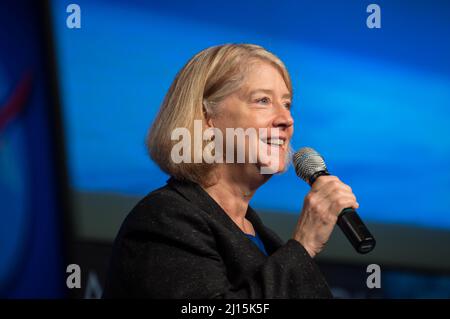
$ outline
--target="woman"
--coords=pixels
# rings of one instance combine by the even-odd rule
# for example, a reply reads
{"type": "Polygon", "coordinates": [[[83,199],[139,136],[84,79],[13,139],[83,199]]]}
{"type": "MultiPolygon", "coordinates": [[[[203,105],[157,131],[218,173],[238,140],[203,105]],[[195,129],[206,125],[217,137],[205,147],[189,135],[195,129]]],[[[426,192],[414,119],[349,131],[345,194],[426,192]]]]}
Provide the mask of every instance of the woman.
{"type": "MultiPolygon", "coordinates": [[[[232,44],[208,48],[195,55],[181,70],[171,86],[149,133],[147,143],[150,155],[161,169],[171,176],[166,186],[152,192],[139,202],[125,220],[116,239],[104,294],[105,297],[198,298],[331,298],[330,289],[313,259],[322,249],[331,233],[340,211],[347,207],[358,208],[355,197],[349,187],[332,176],[322,176],[315,183],[305,198],[301,215],[290,240],[285,243],[272,231],[265,227],[249,203],[256,190],[275,174],[286,170],[290,159],[289,142],[293,133],[293,121],[290,110],[292,95],[291,81],[285,66],[276,56],[259,46],[244,44],[232,44]],[[233,142],[231,150],[245,153],[245,162],[227,161],[174,161],[174,147],[178,142],[171,133],[178,128],[185,128],[193,134],[195,120],[200,120],[203,129],[214,129],[215,134],[202,144],[219,142],[216,135],[224,135],[224,146],[215,147],[215,154],[224,154],[225,146],[233,142]],[[247,144],[234,143],[235,137],[225,136],[226,128],[263,129],[258,136],[258,143],[266,146],[267,152],[257,151],[256,160],[251,161],[251,141],[246,137],[247,144]],[[271,167],[271,174],[261,174],[263,167],[271,167]]],[[[184,150],[188,159],[199,158],[198,147],[190,147],[184,150]]]]}

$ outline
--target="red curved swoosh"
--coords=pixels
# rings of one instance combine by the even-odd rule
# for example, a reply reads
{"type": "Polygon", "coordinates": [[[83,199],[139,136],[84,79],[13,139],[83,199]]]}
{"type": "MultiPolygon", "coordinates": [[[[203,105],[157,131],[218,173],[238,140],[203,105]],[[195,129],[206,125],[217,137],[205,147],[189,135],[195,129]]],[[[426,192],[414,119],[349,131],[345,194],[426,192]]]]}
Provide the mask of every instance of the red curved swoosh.
{"type": "Polygon", "coordinates": [[[5,128],[7,124],[19,115],[24,108],[28,97],[31,90],[32,82],[32,73],[27,71],[22,77],[20,81],[5,103],[5,104],[0,107],[0,132],[5,128]]]}

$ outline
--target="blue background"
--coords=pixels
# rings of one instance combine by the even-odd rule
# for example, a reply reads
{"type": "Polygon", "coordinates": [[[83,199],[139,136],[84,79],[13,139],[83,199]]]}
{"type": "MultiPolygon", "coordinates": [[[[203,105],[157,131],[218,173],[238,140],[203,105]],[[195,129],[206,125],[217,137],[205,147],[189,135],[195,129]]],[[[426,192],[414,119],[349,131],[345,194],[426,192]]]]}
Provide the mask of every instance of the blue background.
{"type": "Polygon", "coordinates": [[[20,105],[6,123],[0,130],[0,298],[54,298],[64,296],[65,291],[64,260],[65,253],[62,233],[66,230],[62,223],[63,215],[60,192],[61,186],[56,177],[58,164],[55,155],[55,139],[52,120],[51,95],[49,76],[49,70],[45,62],[48,54],[45,49],[46,45],[42,11],[38,3],[26,0],[0,3],[0,119],[11,104],[20,105]],[[9,103],[15,99],[18,103],[9,103]]]}
{"type": "MultiPolygon", "coordinates": [[[[287,65],[294,83],[294,98],[293,115],[295,120],[294,149],[311,145],[324,156],[331,171],[352,187],[358,199],[360,216],[370,221],[450,229],[450,126],[450,43],[448,36],[450,25],[450,2],[443,1],[377,1],[381,8],[381,29],[368,29],[366,23],[368,1],[160,1],[91,1],[77,1],[81,8],[82,29],[65,28],[68,1],[52,1],[60,73],[71,181],[74,188],[83,191],[142,195],[164,184],[167,177],[148,159],[144,145],[144,137],[175,74],[193,54],[209,46],[230,42],[259,44],[278,55],[287,65]]],[[[298,214],[309,186],[298,180],[292,168],[287,173],[273,178],[257,192],[252,202],[254,208],[298,214]]]]}

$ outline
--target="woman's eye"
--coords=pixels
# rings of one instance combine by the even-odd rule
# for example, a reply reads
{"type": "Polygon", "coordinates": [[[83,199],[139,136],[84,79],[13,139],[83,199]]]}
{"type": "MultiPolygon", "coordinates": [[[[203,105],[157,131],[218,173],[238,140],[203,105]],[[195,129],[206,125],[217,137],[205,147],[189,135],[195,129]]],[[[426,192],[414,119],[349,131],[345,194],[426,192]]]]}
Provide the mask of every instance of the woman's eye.
{"type": "Polygon", "coordinates": [[[259,103],[265,104],[269,104],[270,103],[270,99],[268,97],[265,97],[255,100],[259,103]]]}
{"type": "Polygon", "coordinates": [[[285,108],[290,109],[291,109],[291,102],[288,102],[284,103],[285,108]]]}

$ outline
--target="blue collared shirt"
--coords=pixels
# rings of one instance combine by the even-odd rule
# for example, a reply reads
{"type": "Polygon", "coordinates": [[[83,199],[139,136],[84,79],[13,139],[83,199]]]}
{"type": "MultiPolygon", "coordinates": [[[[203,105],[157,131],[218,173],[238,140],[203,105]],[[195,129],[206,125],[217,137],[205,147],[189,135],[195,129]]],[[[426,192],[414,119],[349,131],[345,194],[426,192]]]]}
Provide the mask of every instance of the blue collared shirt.
{"type": "Polygon", "coordinates": [[[268,255],[266,251],[265,247],[262,241],[258,235],[259,234],[255,233],[256,236],[254,236],[250,234],[245,234],[266,256],[268,255]]]}

